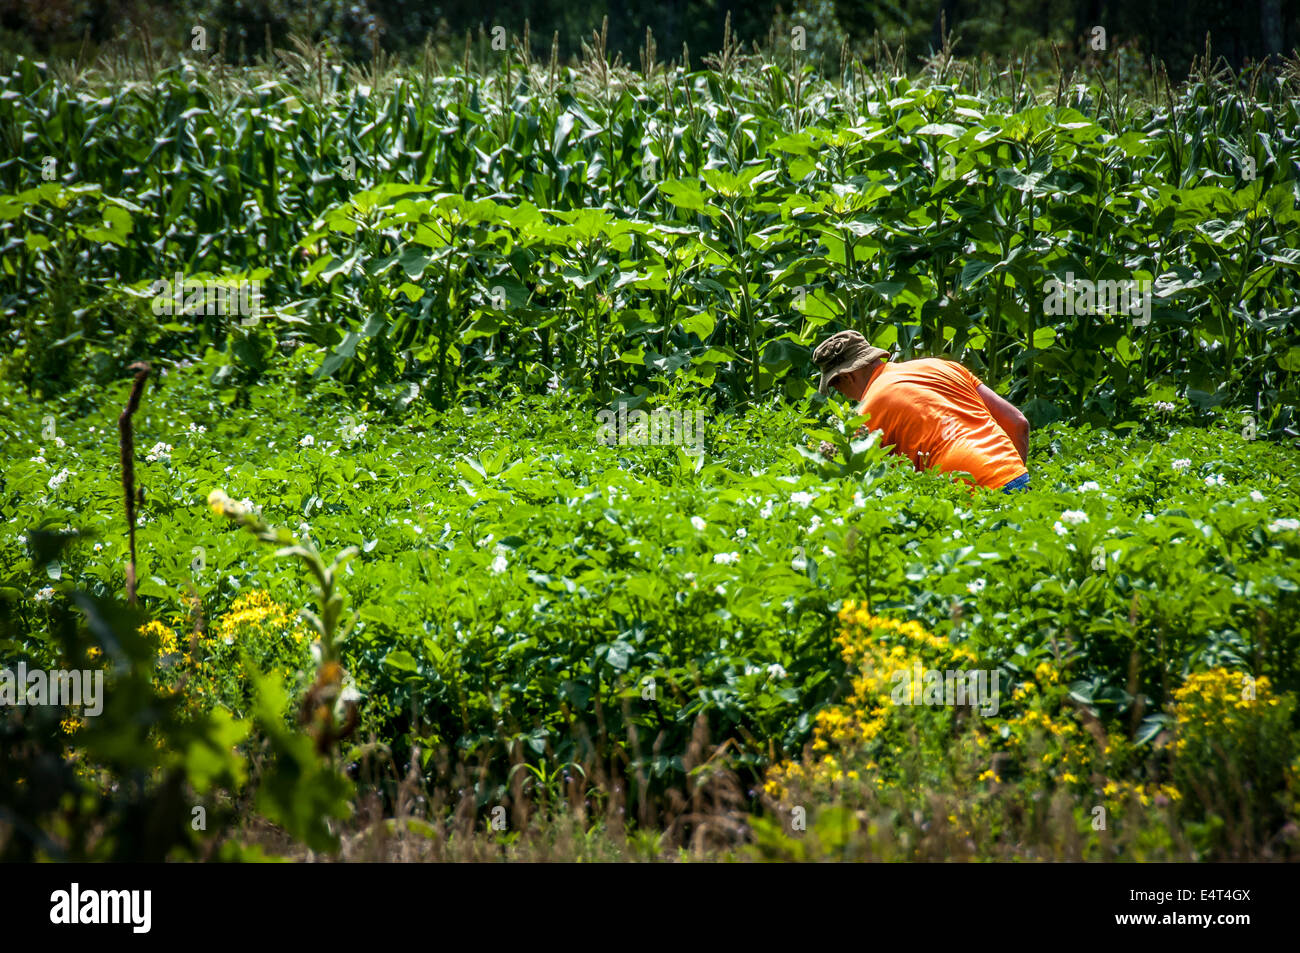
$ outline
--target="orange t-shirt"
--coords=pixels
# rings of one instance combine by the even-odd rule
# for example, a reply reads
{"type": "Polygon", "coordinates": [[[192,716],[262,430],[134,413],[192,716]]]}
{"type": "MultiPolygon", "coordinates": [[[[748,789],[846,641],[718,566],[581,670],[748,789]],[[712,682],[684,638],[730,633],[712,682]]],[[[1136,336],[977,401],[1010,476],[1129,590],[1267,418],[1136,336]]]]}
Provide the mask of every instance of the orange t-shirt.
{"type": "Polygon", "coordinates": [[[989,488],[999,488],[1027,471],[1011,439],[993,417],[977,390],[981,383],[968,369],[955,362],[932,357],[898,363],[882,363],[870,377],[858,413],[870,414],[866,428],[882,431],[882,445],[910,458],[917,467],[918,453],[929,452],[929,465],[945,472],[963,471],[970,474],[974,483],[989,488]]]}

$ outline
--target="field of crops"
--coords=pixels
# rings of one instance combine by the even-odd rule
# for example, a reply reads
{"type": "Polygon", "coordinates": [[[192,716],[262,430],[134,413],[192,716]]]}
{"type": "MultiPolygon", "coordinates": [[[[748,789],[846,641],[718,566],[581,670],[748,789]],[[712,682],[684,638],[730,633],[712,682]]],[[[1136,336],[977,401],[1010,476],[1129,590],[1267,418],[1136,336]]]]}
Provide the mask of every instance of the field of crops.
{"type": "Polygon", "coordinates": [[[1300,112],[1295,69],[1237,77],[1202,69],[1181,87],[1117,62],[1076,80],[939,60],[921,77],[850,63],[828,80],[779,55],[746,55],[730,44],[701,66],[612,67],[598,48],[578,68],[509,55],[371,71],[336,66],[305,45],[274,69],[193,62],[103,75],[20,59],[0,82],[0,242],[0,656],[5,668],[104,670],[102,712],[11,706],[0,712],[0,856],[11,859],[314,856],[605,858],[704,856],[818,859],[1256,859],[1294,856],[1300,799],[1300,476],[1295,409],[1300,367],[1300,112]],[[960,361],[1029,416],[1032,490],[1011,497],[912,469],[854,430],[844,403],[817,396],[811,347],[839,328],[856,328],[898,360],[937,355],[960,361]],[[991,707],[899,703],[886,673],[914,668],[995,673],[991,707]],[[252,309],[209,306],[220,281],[257,289],[252,309]],[[654,410],[680,426],[645,439],[622,423],[654,410]],[[150,363],[124,430],[134,360],[150,363]]]}

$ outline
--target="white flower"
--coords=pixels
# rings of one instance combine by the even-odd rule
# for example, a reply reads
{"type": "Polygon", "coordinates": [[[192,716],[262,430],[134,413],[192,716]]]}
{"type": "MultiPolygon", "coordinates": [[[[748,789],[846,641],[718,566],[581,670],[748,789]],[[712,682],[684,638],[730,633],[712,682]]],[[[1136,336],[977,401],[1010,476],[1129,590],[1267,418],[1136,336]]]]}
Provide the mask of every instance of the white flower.
{"type": "Polygon", "coordinates": [[[823,546],[821,551],[824,556],[829,559],[834,557],[834,552],[827,546],[823,546]]]}
{"type": "Polygon", "coordinates": [[[983,591],[986,586],[986,580],[983,578],[978,578],[967,584],[967,589],[970,594],[977,594],[983,591]]]}
{"type": "Polygon", "coordinates": [[[195,424],[194,422],[190,422],[188,426],[189,432],[195,434],[202,434],[206,432],[206,427],[203,425],[195,424]]]}
{"type": "Polygon", "coordinates": [[[103,549],[103,544],[98,542],[94,544],[93,549],[96,552],[101,552],[103,549]]]}
{"type": "Polygon", "coordinates": [[[702,531],[706,528],[707,524],[705,520],[698,516],[691,516],[690,521],[696,531],[702,531]]]}
{"type": "Polygon", "coordinates": [[[1263,502],[1265,499],[1264,495],[1257,490],[1252,490],[1250,494],[1250,499],[1255,502],[1263,502]]]}
{"type": "Polygon", "coordinates": [[[713,556],[713,562],[716,564],[731,565],[737,563],[741,555],[737,552],[726,553],[721,551],[713,556]]]}
{"type": "Polygon", "coordinates": [[[493,574],[500,574],[506,571],[508,567],[508,560],[504,554],[499,554],[494,559],[491,565],[491,570],[493,574]]]}
{"type": "Polygon", "coordinates": [[[696,577],[696,573],[689,571],[683,574],[683,578],[687,581],[693,581],[696,577]]]}
{"type": "Polygon", "coordinates": [[[780,679],[785,678],[787,674],[783,667],[778,663],[773,663],[767,666],[767,672],[768,676],[774,679],[780,679]]]}
{"type": "Polygon", "coordinates": [[[1078,492],[1098,491],[1100,488],[1099,484],[1095,481],[1086,481],[1078,487],[1078,492]]]}
{"type": "Polygon", "coordinates": [[[816,498],[813,494],[802,491],[798,491],[791,494],[790,499],[791,503],[797,504],[806,509],[816,498]]]}
{"type": "Polygon", "coordinates": [[[836,526],[843,526],[843,518],[839,517],[835,517],[832,521],[832,524],[836,526]]]}
{"type": "Polygon", "coordinates": [[[865,499],[860,491],[855,491],[853,498],[853,506],[856,508],[863,508],[865,505],[865,499]]]}
{"type": "Polygon", "coordinates": [[[47,462],[43,455],[39,455],[34,457],[30,458],[30,462],[42,465],[45,465],[47,462]]]}
{"type": "Polygon", "coordinates": [[[1188,468],[1191,464],[1191,459],[1181,458],[1173,461],[1171,465],[1174,471],[1180,472],[1188,468]]]}
{"type": "Polygon", "coordinates": [[[159,460],[170,461],[170,457],[173,447],[165,442],[158,442],[150,449],[145,458],[147,462],[154,462],[159,460]]]}
{"type": "Polygon", "coordinates": [[[953,539],[960,539],[962,536],[962,531],[959,529],[954,529],[952,536],[953,539]]]}
{"type": "Polygon", "coordinates": [[[300,439],[299,445],[303,447],[309,447],[315,444],[314,435],[308,434],[300,439]]]}
{"type": "Polygon", "coordinates": [[[725,596],[727,592],[725,585],[720,584],[715,587],[715,593],[720,596],[725,596]]]}
{"type": "Polygon", "coordinates": [[[64,439],[56,435],[53,439],[56,446],[63,449],[66,445],[64,439]]]}
{"type": "Polygon", "coordinates": [[[48,482],[48,486],[50,490],[57,490],[68,478],[71,474],[67,468],[62,468],[60,472],[53,477],[48,482]]]}
{"type": "Polygon", "coordinates": [[[1152,513],[1147,513],[1142,516],[1144,522],[1150,523],[1155,521],[1155,517],[1152,513]]]}
{"type": "Polygon", "coordinates": [[[806,531],[809,535],[813,533],[821,526],[822,521],[819,515],[814,514],[806,531]]]}
{"type": "Polygon", "coordinates": [[[770,518],[773,514],[773,502],[769,500],[765,502],[759,514],[760,518],[765,520],[770,518]]]}
{"type": "Polygon", "coordinates": [[[1088,517],[1085,511],[1078,510],[1067,510],[1061,514],[1061,519],[1068,523],[1075,525],[1088,522],[1088,517]]]}
{"type": "Polygon", "coordinates": [[[1226,485],[1226,481],[1222,474],[1214,474],[1216,475],[1207,476],[1204,481],[1207,487],[1220,486],[1226,485]]]}
{"type": "Polygon", "coordinates": [[[1300,530],[1300,520],[1292,518],[1285,518],[1271,522],[1268,526],[1269,532],[1296,531],[1300,530]]]}
{"type": "Polygon", "coordinates": [[[38,603],[48,602],[52,600],[54,593],[54,589],[51,587],[46,587],[41,589],[34,595],[33,600],[38,603]]]}
{"type": "Polygon", "coordinates": [[[735,535],[737,539],[745,539],[747,536],[747,530],[743,527],[739,527],[736,531],[735,535]]]}
{"type": "Polygon", "coordinates": [[[1062,536],[1066,535],[1069,530],[1058,521],[1054,523],[1053,528],[1057,535],[1062,536]]]}
{"type": "Polygon", "coordinates": [[[1156,401],[1154,407],[1158,412],[1165,413],[1171,413],[1175,410],[1175,406],[1173,403],[1161,401],[1156,401]]]}

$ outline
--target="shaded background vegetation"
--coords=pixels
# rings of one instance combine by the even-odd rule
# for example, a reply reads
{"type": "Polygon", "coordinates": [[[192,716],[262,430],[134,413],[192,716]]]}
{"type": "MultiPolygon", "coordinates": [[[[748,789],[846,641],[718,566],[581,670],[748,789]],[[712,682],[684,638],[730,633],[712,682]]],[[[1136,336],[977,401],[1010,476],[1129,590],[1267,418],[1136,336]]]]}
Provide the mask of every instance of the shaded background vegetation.
{"type": "Polygon", "coordinates": [[[178,46],[187,40],[190,24],[204,24],[213,36],[225,33],[228,60],[244,63],[265,47],[268,31],[274,44],[285,44],[290,33],[302,34],[356,58],[370,57],[374,38],[388,54],[418,48],[427,37],[454,46],[465,33],[503,24],[510,33],[522,33],[525,19],[530,22],[532,54],[548,55],[554,36],[562,57],[580,55],[582,42],[608,16],[608,48],[632,63],[649,27],[668,58],[681,57],[683,43],[698,55],[718,47],[728,12],[741,42],[764,39],[771,29],[798,23],[807,27],[810,48],[833,59],[843,42],[862,47],[877,37],[894,47],[902,43],[914,60],[940,45],[941,23],[958,35],[957,55],[1015,56],[1053,41],[1068,53],[1086,54],[1085,36],[1094,25],[1104,25],[1116,42],[1130,43],[1165,62],[1173,76],[1183,76],[1211,33],[1217,50],[1235,67],[1288,52],[1296,43],[1300,6],[1295,0],[1151,0],[1142,3],[1111,0],[903,0],[879,4],[860,0],[757,0],[743,4],[718,0],[636,0],[611,7],[593,0],[525,0],[488,4],[465,0],[429,4],[420,0],[323,0],[306,4],[277,0],[186,0],[166,4],[124,0],[5,0],[0,5],[0,47],[24,53],[75,55],[85,42],[91,49],[131,40],[144,27],[159,44],[178,46]]]}

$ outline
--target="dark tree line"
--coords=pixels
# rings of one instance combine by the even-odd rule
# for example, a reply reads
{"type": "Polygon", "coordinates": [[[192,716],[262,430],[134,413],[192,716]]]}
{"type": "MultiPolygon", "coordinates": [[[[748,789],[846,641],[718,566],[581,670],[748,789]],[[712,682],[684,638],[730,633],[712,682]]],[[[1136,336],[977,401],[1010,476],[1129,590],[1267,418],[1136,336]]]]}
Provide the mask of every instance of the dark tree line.
{"type": "Polygon", "coordinates": [[[178,47],[187,39],[190,24],[203,24],[213,35],[225,35],[228,61],[247,61],[263,52],[269,34],[272,44],[285,45],[291,32],[330,42],[340,54],[363,60],[372,55],[376,41],[387,54],[418,50],[429,36],[444,50],[458,50],[467,30],[479,36],[499,25],[516,41],[528,21],[533,56],[546,58],[557,33],[560,56],[575,57],[608,15],[608,51],[637,66],[647,28],[653,31],[660,60],[680,60],[687,45],[694,63],[720,48],[728,12],[734,35],[746,45],[765,40],[776,25],[779,42],[787,43],[792,25],[805,26],[811,49],[833,58],[844,40],[859,52],[872,50],[876,36],[894,48],[904,44],[912,63],[941,45],[942,27],[953,37],[956,55],[1010,57],[1045,41],[1056,42],[1066,57],[1087,54],[1086,38],[1094,25],[1106,28],[1109,43],[1130,45],[1165,62],[1172,76],[1183,76],[1210,34],[1214,53],[1236,66],[1292,52],[1300,35],[1300,0],[859,0],[631,0],[608,6],[595,0],[437,0],[310,0],[306,4],[289,0],[0,0],[0,48],[10,51],[73,56],[86,47],[137,38],[142,28],[178,47]]]}

